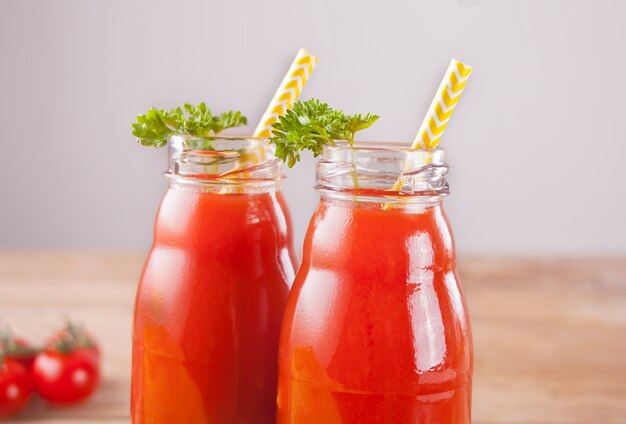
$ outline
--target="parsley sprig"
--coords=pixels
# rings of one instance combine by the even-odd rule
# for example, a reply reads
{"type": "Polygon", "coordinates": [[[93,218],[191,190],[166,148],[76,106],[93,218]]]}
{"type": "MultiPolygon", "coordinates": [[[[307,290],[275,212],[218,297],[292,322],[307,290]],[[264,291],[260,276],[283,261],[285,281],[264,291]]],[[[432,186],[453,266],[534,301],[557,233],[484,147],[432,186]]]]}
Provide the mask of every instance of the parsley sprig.
{"type": "Polygon", "coordinates": [[[272,135],[270,139],[276,146],[276,156],[282,158],[290,168],[300,159],[300,151],[305,150],[311,150],[316,157],[322,152],[323,146],[328,144],[335,145],[336,140],[345,140],[353,147],[356,132],[370,127],[379,117],[370,113],[363,114],[346,115],[343,111],[334,109],[327,104],[315,99],[309,100],[296,102],[293,107],[272,126],[272,135]]]}
{"type": "Polygon", "coordinates": [[[215,135],[228,128],[247,125],[247,118],[239,111],[228,111],[215,116],[204,102],[195,106],[187,103],[182,107],[173,108],[169,111],[152,108],[142,115],[137,115],[137,122],[132,124],[133,129],[132,133],[142,145],[157,147],[165,146],[169,137],[180,134],[203,137],[215,135]]]}

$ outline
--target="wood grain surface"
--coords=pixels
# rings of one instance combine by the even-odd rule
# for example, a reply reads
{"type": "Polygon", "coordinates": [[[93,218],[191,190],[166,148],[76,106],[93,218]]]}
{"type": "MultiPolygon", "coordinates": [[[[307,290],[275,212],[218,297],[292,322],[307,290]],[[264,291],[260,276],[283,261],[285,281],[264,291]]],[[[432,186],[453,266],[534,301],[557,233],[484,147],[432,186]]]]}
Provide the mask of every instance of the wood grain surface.
{"type": "MultiPolygon", "coordinates": [[[[475,355],[473,422],[479,424],[513,423],[534,424],[601,424],[626,423],[626,258],[608,259],[539,259],[460,258],[459,270],[467,295],[474,333],[475,355]]],[[[130,333],[135,286],[143,261],[143,255],[96,253],[22,253],[2,252],[0,256],[0,313],[19,334],[38,344],[61,323],[66,314],[84,323],[97,337],[103,348],[103,382],[95,396],[85,404],[73,409],[50,408],[38,398],[16,422],[23,423],[96,424],[129,422],[130,333]]]]}

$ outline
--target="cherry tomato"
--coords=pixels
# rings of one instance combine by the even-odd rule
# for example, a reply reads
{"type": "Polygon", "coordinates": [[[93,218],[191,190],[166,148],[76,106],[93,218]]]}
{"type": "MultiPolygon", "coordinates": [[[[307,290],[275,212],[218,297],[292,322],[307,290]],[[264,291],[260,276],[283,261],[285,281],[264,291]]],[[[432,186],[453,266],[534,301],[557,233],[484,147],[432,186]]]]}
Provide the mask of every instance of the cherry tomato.
{"type": "Polygon", "coordinates": [[[7,324],[3,323],[0,327],[0,348],[5,356],[20,362],[29,372],[32,367],[35,357],[38,352],[37,349],[33,348],[25,339],[15,336],[10,328],[7,324]]]}
{"type": "Polygon", "coordinates": [[[11,358],[7,357],[0,359],[0,418],[8,418],[16,415],[25,408],[31,396],[33,388],[32,380],[30,375],[23,365],[11,358]]]}
{"type": "Polygon", "coordinates": [[[41,397],[51,403],[61,405],[69,405],[79,403],[87,399],[96,388],[99,382],[99,368],[97,362],[93,358],[93,352],[85,349],[78,348],[69,353],[64,353],[52,350],[45,351],[38,355],[34,363],[33,374],[36,388],[41,397]]]}
{"type": "Polygon", "coordinates": [[[33,374],[35,386],[41,397],[51,403],[59,405],[69,405],[79,403],[87,399],[95,390],[99,382],[100,375],[99,368],[100,352],[95,342],[85,331],[82,327],[72,323],[68,323],[64,329],[53,334],[43,351],[36,357],[33,367],[33,374]]]}
{"type": "Polygon", "coordinates": [[[65,327],[52,335],[48,340],[46,344],[46,349],[59,350],[70,350],[73,348],[82,348],[87,354],[91,355],[96,363],[99,363],[100,357],[100,351],[98,346],[92,337],[85,330],[82,326],[71,322],[67,322],[65,327]]]}
{"type": "Polygon", "coordinates": [[[33,348],[31,344],[26,341],[26,340],[19,337],[14,338],[14,344],[13,348],[6,351],[6,356],[22,364],[27,371],[31,370],[38,351],[37,349],[33,348]]]}

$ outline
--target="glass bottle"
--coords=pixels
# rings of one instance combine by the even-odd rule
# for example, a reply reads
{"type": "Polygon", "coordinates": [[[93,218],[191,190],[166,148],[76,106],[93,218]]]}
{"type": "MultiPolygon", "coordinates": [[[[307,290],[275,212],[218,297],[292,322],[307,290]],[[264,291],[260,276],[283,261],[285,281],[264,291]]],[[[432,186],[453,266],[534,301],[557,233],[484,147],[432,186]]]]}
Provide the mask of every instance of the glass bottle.
{"type": "Polygon", "coordinates": [[[171,182],[159,208],[154,231],[154,242],[149,254],[138,286],[134,317],[131,415],[134,423],[275,423],[278,336],[286,299],[294,274],[291,221],[280,187],[283,179],[282,162],[273,156],[273,148],[262,139],[176,137],[169,140],[169,169],[165,175],[171,182]]]}
{"type": "Polygon", "coordinates": [[[413,150],[391,145],[369,145],[357,148],[339,145],[326,147],[317,166],[317,189],[321,197],[305,238],[303,260],[289,296],[282,328],[279,357],[278,423],[470,423],[473,354],[467,308],[455,266],[455,250],[451,231],[441,200],[448,192],[443,150],[413,150]]]}

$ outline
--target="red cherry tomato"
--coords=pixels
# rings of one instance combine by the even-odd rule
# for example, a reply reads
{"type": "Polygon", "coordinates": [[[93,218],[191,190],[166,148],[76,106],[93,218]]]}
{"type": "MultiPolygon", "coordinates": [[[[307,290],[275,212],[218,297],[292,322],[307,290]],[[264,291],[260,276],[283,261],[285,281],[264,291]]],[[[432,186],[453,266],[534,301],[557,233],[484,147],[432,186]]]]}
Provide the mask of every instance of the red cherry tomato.
{"type": "Polygon", "coordinates": [[[100,352],[98,347],[82,326],[68,322],[65,328],[53,334],[46,345],[45,350],[36,357],[33,367],[33,374],[35,386],[41,397],[51,403],[59,405],[69,405],[79,403],[87,399],[95,390],[99,382],[100,374],[99,370],[100,352]]]}
{"type": "Polygon", "coordinates": [[[6,351],[6,356],[22,364],[27,371],[31,370],[36,356],[38,352],[37,349],[33,348],[27,341],[17,336],[14,340],[14,345],[12,349],[6,351]]]}
{"type": "Polygon", "coordinates": [[[36,389],[42,398],[51,403],[59,405],[72,405],[86,400],[95,390],[99,382],[100,375],[98,361],[94,359],[94,351],[90,349],[76,348],[66,353],[49,349],[39,354],[35,360],[33,368],[33,375],[36,389]]]}
{"type": "Polygon", "coordinates": [[[0,360],[0,418],[8,418],[16,415],[25,408],[31,396],[33,388],[33,384],[30,375],[23,365],[10,358],[6,357],[0,360]]]}
{"type": "Polygon", "coordinates": [[[85,352],[91,355],[96,363],[99,363],[100,357],[100,351],[98,346],[92,337],[87,333],[83,327],[69,321],[64,328],[56,332],[50,337],[45,345],[46,349],[59,350],[78,348],[85,350],[85,352]]]}
{"type": "Polygon", "coordinates": [[[32,347],[32,345],[22,338],[15,336],[9,326],[2,322],[0,326],[0,350],[3,352],[4,356],[15,360],[21,363],[25,367],[27,371],[30,371],[38,350],[32,347]]]}

